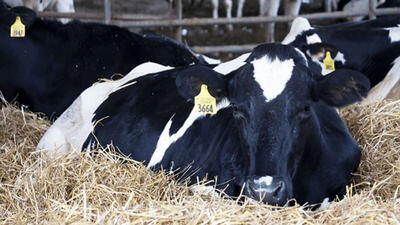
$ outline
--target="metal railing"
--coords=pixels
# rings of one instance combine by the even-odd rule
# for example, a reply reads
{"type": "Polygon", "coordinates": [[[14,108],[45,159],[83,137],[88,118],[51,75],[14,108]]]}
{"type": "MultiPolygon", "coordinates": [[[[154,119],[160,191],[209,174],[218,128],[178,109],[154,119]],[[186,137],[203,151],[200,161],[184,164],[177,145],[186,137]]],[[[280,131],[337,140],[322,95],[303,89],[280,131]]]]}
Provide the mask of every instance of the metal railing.
{"type": "MultiPolygon", "coordinates": [[[[182,33],[181,31],[183,26],[204,26],[215,25],[238,24],[260,24],[274,22],[289,22],[295,19],[298,16],[286,16],[264,17],[259,16],[255,17],[227,18],[220,18],[216,19],[210,18],[183,18],[182,0],[175,0],[176,10],[176,16],[158,16],[138,14],[121,14],[115,15],[111,13],[111,0],[104,0],[104,13],[69,13],[47,12],[38,12],[39,17],[82,19],[100,21],[101,19],[104,23],[129,28],[167,27],[176,27],[177,29],[175,38],[178,40],[182,40],[182,33]]],[[[377,18],[375,16],[400,14],[400,7],[390,8],[375,9],[375,0],[369,0],[369,12],[346,12],[342,11],[318,13],[306,14],[299,15],[299,16],[312,20],[334,19],[339,18],[362,16],[367,16],[371,19],[377,18]]],[[[243,52],[251,50],[257,44],[248,44],[246,45],[207,46],[199,46],[193,48],[200,53],[231,52],[243,52]]]]}

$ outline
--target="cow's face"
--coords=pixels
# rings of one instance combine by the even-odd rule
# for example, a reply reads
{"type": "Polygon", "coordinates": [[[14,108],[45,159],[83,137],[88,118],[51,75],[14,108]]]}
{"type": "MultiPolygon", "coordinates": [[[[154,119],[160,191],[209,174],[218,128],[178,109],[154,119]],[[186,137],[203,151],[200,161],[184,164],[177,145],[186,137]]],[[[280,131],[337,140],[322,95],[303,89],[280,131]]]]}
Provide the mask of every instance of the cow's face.
{"type": "Polygon", "coordinates": [[[304,35],[306,36],[301,36],[297,38],[294,42],[289,45],[295,47],[305,54],[308,60],[310,69],[314,71],[323,75],[327,75],[333,71],[325,70],[324,61],[329,51],[330,55],[334,62],[335,68],[342,68],[346,62],[346,58],[344,53],[340,52],[336,46],[323,42],[318,38],[320,40],[313,40],[316,42],[311,42],[308,40],[306,40],[308,36],[304,35]]]}
{"type": "Polygon", "coordinates": [[[314,29],[310,24],[308,20],[301,17],[297,17],[293,22],[290,31],[287,35],[282,42],[282,44],[294,46],[295,47],[305,54],[309,62],[309,68],[314,71],[325,75],[329,74],[332,71],[325,70],[323,62],[326,56],[328,51],[329,51],[335,63],[336,68],[341,67],[346,61],[344,54],[338,50],[335,46],[324,42],[321,38],[317,33],[318,29],[314,29]]]}
{"type": "Polygon", "coordinates": [[[230,80],[228,90],[229,98],[235,109],[235,114],[243,140],[243,144],[248,150],[248,163],[247,180],[245,188],[246,194],[254,198],[273,204],[284,205],[288,199],[293,197],[292,179],[295,175],[308,141],[320,138],[319,133],[315,131],[316,116],[312,105],[317,101],[321,100],[332,106],[343,106],[361,100],[361,96],[365,96],[369,88],[369,82],[363,75],[355,71],[345,70],[338,70],[325,77],[313,75],[308,67],[305,57],[292,47],[272,44],[257,47],[247,60],[248,64],[237,70],[230,80]]]}
{"type": "Polygon", "coordinates": [[[369,88],[369,82],[363,75],[355,71],[347,70],[338,70],[325,77],[312,75],[306,61],[305,57],[291,46],[272,44],[265,44],[256,48],[246,61],[245,65],[223,78],[217,78],[212,82],[207,78],[202,81],[208,84],[212,92],[227,96],[233,109],[235,120],[241,140],[240,149],[244,156],[242,169],[245,178],[237,186],[244,186],[245,195],[272,204],[283,205],[293,197],[293,189],[292,180],[301,161],[303,152],[306,147],[306,142],[321,137],[313,129],[317,119],[312,104],[320,100],[331,106],[343,106],[361,99],[361,96],[365,96],[369,88]]]}

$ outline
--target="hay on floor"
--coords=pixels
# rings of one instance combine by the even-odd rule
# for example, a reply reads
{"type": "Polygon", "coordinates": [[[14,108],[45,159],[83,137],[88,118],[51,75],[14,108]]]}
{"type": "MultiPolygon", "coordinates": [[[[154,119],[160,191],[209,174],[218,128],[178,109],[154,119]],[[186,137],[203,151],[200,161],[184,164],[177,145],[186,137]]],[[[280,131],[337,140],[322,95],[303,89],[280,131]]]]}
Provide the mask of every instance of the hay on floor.
{"type": "Polygon", "coordinates": [[[186,186],[178,183],[164,172],[155,173],[148,170],[140,163],[127,159],[129,163],[121,163],[120,156],[107,153],[101,153],[91,157],[83,156],[65,156],[49,161],[43,161],[40,152],[34,152],[36,144],[49,125],[48,121],[32,113],[25,112],[8,105],[0,109],[0,224],[26,224],[30,223],[49,224],[120,224],[124,223],[135,224],[157,224],[161,223],[174,224],[372,224],[400,224],[400,214],[400,102],[376,103],[368,106],[353,106],[340,111],[362,149],[363,156],[360,167],[345,198],[332,204],[326,209],[314,211],[307,210],[300,206],[277,209],[248,199],[242,205],[225,196],[195,194],[186,186]]]}

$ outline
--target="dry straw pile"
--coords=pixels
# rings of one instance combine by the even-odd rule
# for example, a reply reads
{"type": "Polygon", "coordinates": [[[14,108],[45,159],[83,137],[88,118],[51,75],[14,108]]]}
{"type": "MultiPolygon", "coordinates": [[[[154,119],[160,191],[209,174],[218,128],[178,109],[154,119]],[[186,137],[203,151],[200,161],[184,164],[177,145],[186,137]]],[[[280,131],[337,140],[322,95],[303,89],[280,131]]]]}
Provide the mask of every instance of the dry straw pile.
{"type": "Polygon", "coordinates": [[[323,210],[310,211],[298,206],[273,210],[270,206],[247,200],[242,204],[223,196],[194,194],[187,186],[178,183],[171,177],[163,173],[153,173],[139,163],[130,160],[123,164],[118,156],[107,153],[101,153],[94,156],[64,156],[51,161],[44,161],[39,153],[33,151],[40,137],[50,123],[34,114],[22,111],[10,106],[1,107],[0,121],[0,223],[7,224],[119,224],[123,223],[136,224],[255,224],[400,224],[400,111],[400,102],[386,102],[365,107],[354,106],[341,111],[352,132],[362,148],[363,158],[359,171],[348,190],[347,196],[341,201],[335,202],[323,210]]]}

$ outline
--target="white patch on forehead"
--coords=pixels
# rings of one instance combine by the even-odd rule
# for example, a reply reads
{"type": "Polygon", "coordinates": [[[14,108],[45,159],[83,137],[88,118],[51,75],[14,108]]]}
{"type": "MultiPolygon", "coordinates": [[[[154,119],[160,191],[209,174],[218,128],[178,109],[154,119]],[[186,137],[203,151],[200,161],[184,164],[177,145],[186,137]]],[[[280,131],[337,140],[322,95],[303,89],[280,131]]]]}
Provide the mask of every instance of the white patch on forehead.
{"type": "Polygon", "coordinates": [[[293,59],[290,59],[282,61],[277,58],[271,60],[267,55],[261,58],[253,61],[252,62],[254,69],[254,78],[259,84],[263,91],[264,96],[266,97],[266,101],[268,102],[276,98],[285,88],[287,83],[290,79],[292,75],[293,69],[295,65],[293,59]]]}
{"type": "Polygon", "coordinates": [[[296,39],[296,37],[302,33],[311,29],[313,29],[307,19],[302,17],[297,17],[293,22],[289,33],[287,35],[281,43],[286,45],[292,42],[296,39]]]}
{"type": "MultiPolygon", "coordinates": [[[[167,149],[175,142],[184,135],[186,131],[190,128],[195,121],[205,116],[205,114],[199,113],[195,110],[195,107],[193,107],[192,111],[180,129],[174,134],[170,136],[170,129],[172,124],[172,120],[173,116],[171,118],[167,123],[162,132],[157,143],[156,147],[150,160],[147,166],[148,168],[152,167],[161,162],[165,154],[167,149]]],[[[217,112],[222,109],[230,105],[229,99],[223,98],[217,105],[217,112]]]]}
{"type": "Polygon", "coordinates": [[[245,64],[245,60],[249,57],[250,53],[246,53],[232,60],[221,64],[214,68],[214,71],[225,75],[239,68],[245,64]]]}
{"type": "Polygon", "coordinates": [[[260,177],[259,179],[254,180],[254,183],[258,185],[264,184],[264,185],[268,186],[272,184],[273,178],[274,177],[268,176],[262,176],[264,177],[260,177]]]}
{"type": "Polygon", "coordinates": [[[389,31],[389,35],[388,36],[391,42],[391,43],[400,41],[400,29],[399,27],[396,27],[392,28],[386,28],[384,29],[389,31]]]}
{"type": "Polygon", "coordinates": [[[310,35],[306,37],[307,43],[307,44],[311,45],[309,44],[321,43],[322,41],[320,37],[319,38],[318,34],[314,33],[316,34],[310,35]]]}

